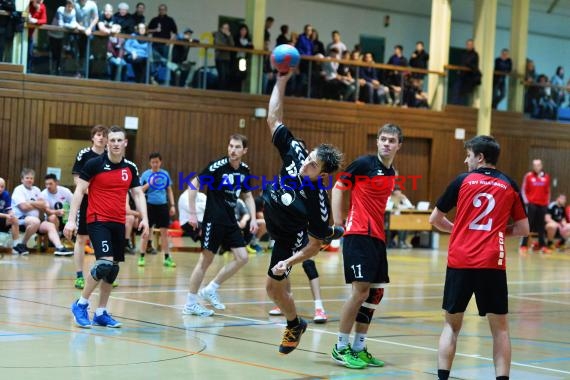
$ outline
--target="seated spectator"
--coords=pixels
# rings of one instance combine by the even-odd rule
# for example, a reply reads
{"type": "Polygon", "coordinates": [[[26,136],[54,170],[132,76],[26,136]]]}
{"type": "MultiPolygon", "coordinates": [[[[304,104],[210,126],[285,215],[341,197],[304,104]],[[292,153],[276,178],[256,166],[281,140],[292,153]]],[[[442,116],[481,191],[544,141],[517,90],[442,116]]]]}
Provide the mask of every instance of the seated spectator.
{"type": "Polygon", "coordinates": [[[190,216],[189,201],[189,189],[186,189],[180,196],[178,200],[178,211],[180,224],[185,236],[190,236],[195,242],[201,240],[202,233],[201,226],[203,220],[207,198],[206,194],[199,192],[196,193],[195,207],[198,224],[198,228],[194,229],[189,223],[190,216]]]}
{"type": "Polygon", "coordinates": [[[127,195],[126,208],[125,233],[125,253],[133,255],[136,254],[136,242],[130,239],[132,235],[134,240],[133,231],[134,227],[139,225],[141,216],[140,212],[136,210],[136,206],[134,200],[129,192],[127,195]]]}
{"type": "Polygon", "coordinates": [[[125,43],[125,39],[115,35],[121,33],[121,26],[118,24],[114,24],[111,28],[111,33],[112,33],[107,42],[107,58],[109,79],[116,81],[125,81],[126,71],[125,69],[127,64],[125,58],[125,51],[124,47],[125,43]]]}
{"type": "Polygon", "coordinates": [[[566,200],[566,195],[560,194],[555,201],[550,203],[547,213],[545,216],[545,227],[548,243],[548,247],[551,249],[564,246],[566,239],[570,238],[570,224],[566,219],[565,210],[566,200]],[[555,247],[554,240],[558,237],[559,241],[555,247]]]}
{"type": "Polygon", "coordinates": [[[85,29],[77,23],[76,12],[73,0],[66,0],[65,6],[58,7],[52,22],[52,25],[66,29],[66,33],[58,31],[48,31],[50,49],[51,69],[50,67],[51,74],[60,75],[62,70],[61,60],[64,43],[69,47],[73,44],[75,45],[77,40],[76,36],[70,33],[77,31],[81,31],[85,29]]]}
{"type": "MultiPolygon", "coordinates": [[[[325,98],[341,100],[349,99],[355,91],[355,87],[353,84],[349,84],[338,74],[339,62],[327,61],[322,64],[322,73],[325,82],[324,95],[325,98]]],[[[329,58],[336,59],[339,53],[336,47],[334,47],[329,50],[329,58]]]]}
{"type": "Polygon", "coordinates": [[[258,226],[258,230],[255,236],[251,240],[249,247],[257,253],[263,252],[263,248],[258,244],[265,236],[268,232],[267,231],[266,223],[264,217],[264,202],[263,197],[259,196],[254,199],[255,203],[256,213],[256,219],[258,226]]]}
{"type": "MultiPolygon", "coordinates": [[[[404,73],[401,71],[395,70],[391,70],[387,72],[386,79],[386,83],[389,87],[390,91],[391,103],[395,105],[400,104],[400,97],[403,85],[404,85],[404,73]]],[[[397,66],[408,66],[408,63],[406,59],[403,55],[403,49],[402,45],[395,45],[394,48],[394,53],[388,60],[387,64],[397,66]]]]}
{"type": "MultiPolygon", "coordinates": [[[[423,41],[418,41],[416,44],[416,50],[412,54],[409,63],[411,67],[421,69],[428,69],[429,54],[424,50],[424,45],[423,41]]],[[[412,77],[418,78],[422,80],[422,87],[423,85],[423,79],[425,78],[425,74],[421,73],[412,73],[412,77]]]]}
{"type": "Polygon", "coordinates": [[[558,66],[555,74],[551,79],[551,84],[554,86],[560,86],[560,88],[552,88],[552,97],[558,108],[564,103],[565,99],[565,95],[564,84],[564,69],[562,66],[558,66]]]}
{"type": "Polygon", "coordinates": [[[24,168],[21,173],[21,182],[23,183],[15,188],[12,195],[12,203],[15,214],[19,221],[20,229],[24,234],[21,243],[25,246],[32,235],[36,233],[47,234],[49,239],[56,248],[55,255],[68,256],[73,255],[73,251],[68,251],[62,244],[56,227],[53,223],[46,221],[41,222],[41,218],[48,207],[47,201],[42,198],[40,188],[33,186],[35,175],[35,170],[24,168]]]}
{"type": "Polygon", "coordinates": [[[11,231],[13,245],[12,254],[28,254],[27,247],[20,242],[19,235],[19,222],[11,206],[11,197],[9,192],[5,189],[6,185],[5,180],[0,177],[0,232],[6,232],[11,231]]]}
{"type": "MultiPolygon", "coordinates": [[[[169,67],[174,74],[171,78],[171,85],[189,87],[191,79],[191,72],[192,68],[195,63],[190,61],[190,46],[186,45],[174,45],[173,47],[171,63],[169,67]]],[[[177,41],[192,42],[199,42],[199,40],[192,38],[193,30],[190,28],[186,28],[182,34],[177,36],[177,41]]]]}
{"type": "MultiPolygon", "coordinates": [[[[348,97],[344,99],[348,100],[354,100],[354,94],[356,90],[356,81],[352,74],[352,70],[350,65],[345,63],[340,63],[337,70],[338,76],[339,79],[352,88],[352,94],[348,97]]],[[[341,59],[345,61],[350,61],[351,57],[350,58],[351,53],[347,50],[343,52],[341,59]]]]}
{"type": "MultiPolygon", "coordinates": [[[[149,54],[150,45],[148,41],[133,39],[129,39],[124,43],[125,57],[126,62],[131,64],[135,75],[135,82],[144,84],[146,76],[146,70],[149,54]]],[[[146,26],[143,24],[138,24],[137,28],[137,32],[131,36],[146,36],[146,26]]]]}
{"type": "Polygon", "coordinates": [[[533,86],[529,89],[531,105],[531,117],[539,119],[547,119],[556,120],[557,116],[558,108],[556,103],[551,96],[552,90],[549,84],[548,77],[542,73],[537,80],[537,85],[533,86]]]}
{"type": "MultiPolygon", "coordinates": [[[[377,69],[373,67],[362,66],[358,68],[360,89],[365,102],[369,103],[382,104],[388,103],[389,88],[380,82],[377,69]]],[[[363,62],[370,64],[375,64],[372,52],[366,52],[364,55],[363,62]]]]}
{"type": "Polygon", "coordinates": [[[55,174],[47,174],[45,177],[45,184],[46,188],[42,191],[41,198],[47,201],[47,207],[45,210],[46,220],[54,224],[57,231],[62,232],[67,220],[67,215],[65,215],[65,205],[70,206],[73,194],[68,188],[59,185],[59,182],[55,174]]]}
{"type": "MultiPolygon", "coordinates": [[[[412,209],[413,207],[412,203],[409,200],[402,192],[399,186],[397,184],[388,200],[386,207],[386,211],[388,211],[392,214],[397,215],[399,214],[401,210],[412,209]]],[[[398,238],[398,245],[393,240],[394,236],[388,239],[390,247],[395,248],[395,247],[402,248],[411,248],[411,246],[407,244],[406,240],[407,240],[408,231],[398,231],[396,235],[398,238]]]]}
{"type": "Polygon", "coordinates": [[[341,37],[339,31],[335,30],[331,33],[332,37],[332,42],[327,45],[327,55],[331,56],[328,54],[332,48],[336,48],[338,52],[337,56],[334,58],[341,59],[342,55],[348,50],[345,44],[341,41],[341,37]]]}
{"type": "Polygon", "coordinates": [[[291,42],[287,36],[289,32],[289,26],[287,25],[281,25],[280,30],[281,30],[281,34],[277,37],[275,46],[280,46],[278,45],[287,44],[291,42]]]}
{"type": "Polygon", "coordinates": [[[134,17],[128,13],[129,9],[129,4],[122,2],[117,5],[118,10],[113,16],[114,23],[121,26],[121,32],[125,34],[132,34],[136,32],[136,25],[143,23],[144,25],[144,18],[143,21],[136,22],[134,17]]]}
{"type": "Polygon", "coordinates": [[[427,94],[423,91],[422,84],[422,79],[417,77],[410,76],[405,82],[403,97],[403,105],[407,107],[414,108],[429,108],[428,102],[428,98],[427,94]]]}

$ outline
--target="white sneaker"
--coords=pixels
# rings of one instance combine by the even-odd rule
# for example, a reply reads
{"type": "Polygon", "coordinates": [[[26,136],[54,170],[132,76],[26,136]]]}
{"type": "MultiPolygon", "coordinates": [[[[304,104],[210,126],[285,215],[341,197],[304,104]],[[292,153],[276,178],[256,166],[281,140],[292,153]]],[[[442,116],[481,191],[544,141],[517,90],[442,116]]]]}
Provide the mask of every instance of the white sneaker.
{"type": "Polygon", "coordinates": [[[203,306],[197,303],[193,304],[186,304],[182,312],[185,315],[194,315],[206,317],[208,316],[212,316],[214,313],[214,311],[206,308],[203,306]]]}
{"type": "Polygon", "coordinates": [[[215,308],[219,310],[224,310],[226,309],[225,305],[221,302],[216,292],[207,292],[205,289],[207,288],[203,288],[199,290],[198,295],[203,299],[207,301],[215,308]]]}
{"type": "Polygon", "coordinates": [[[274,316],[278,316],[283,315],[282,311],[281,310],[278,306],[276,306],[269,311],[269,315],[274,316]]]}

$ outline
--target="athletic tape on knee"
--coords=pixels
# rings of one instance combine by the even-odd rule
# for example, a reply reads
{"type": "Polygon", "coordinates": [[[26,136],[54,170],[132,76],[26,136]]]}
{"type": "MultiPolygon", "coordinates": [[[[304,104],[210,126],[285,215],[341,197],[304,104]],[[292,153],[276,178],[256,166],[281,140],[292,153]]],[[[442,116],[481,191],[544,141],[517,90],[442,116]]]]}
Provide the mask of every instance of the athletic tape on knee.
{"type": "Polygon", "coordinates": [[[117,277],[119,270],[119,265],[109,260],[98,259],[94,264],[90,272],[93,278],[97,281],[103,280],[111,285],[117,277]]]}
{"type": "Polygon", "coordinates": [[[303,261],[302,265],[305,272],[307,276],[310,281],[314,279],[319,277],[319,275],[314,261],[310,259],[303,261]]]}
{"type": "Polygon", "coordinates": [[[374,287],[381,284],[372,284],[372,285],[369,291],[369,296],[359,309],[356,319],[357,322],[366,324],[370,324],[375,310],[377,308],[383,297],[384,291],[384,287],[374,287]]]}

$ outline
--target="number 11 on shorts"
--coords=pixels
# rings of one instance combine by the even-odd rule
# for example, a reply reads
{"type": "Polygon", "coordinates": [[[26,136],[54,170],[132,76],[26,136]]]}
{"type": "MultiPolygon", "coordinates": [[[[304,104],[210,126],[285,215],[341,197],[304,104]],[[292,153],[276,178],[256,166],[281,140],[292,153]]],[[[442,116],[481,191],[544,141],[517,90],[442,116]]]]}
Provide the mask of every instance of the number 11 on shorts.
{"type": "Polygon", "coordinates": [[[352,265],[351,267],[354,273],[355,278],[363,278],[361,270],[361,264],[357,264],[359,265],[352,265]]]}

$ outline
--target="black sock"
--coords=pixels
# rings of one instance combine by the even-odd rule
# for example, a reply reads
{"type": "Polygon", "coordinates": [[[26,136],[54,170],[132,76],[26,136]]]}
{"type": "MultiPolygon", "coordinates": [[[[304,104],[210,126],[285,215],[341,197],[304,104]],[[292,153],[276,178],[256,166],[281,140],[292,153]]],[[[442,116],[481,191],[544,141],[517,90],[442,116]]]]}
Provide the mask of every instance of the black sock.
{"type": "Polygon", "coordinates": [[[448,370],[444,370],[438,369],[438,380],[447,380],[449,379],[450,371],[448,370]]]}
{"type": "Polygon", "coordinates": [[[509,380],[509,376],[498,376],[497,375],[496,380],[509,380]]]}
{"type": "Polygon", "coordinates": [[[547,245],[549,246],[553,244],[553,241],[552,240],[548,240],[547,245]]]}
{"type": "Polygon", "coordinates": [[[169,258],[170,257],[169,253],[165,253],[165,260],[169,258]]]}
{"type": "Polygon", "coordinates": [[[140,256],[142,258],[146,257],[145,256],[145,253],[142,253],[141,251],[140,256]]]}
{"type": "Polygon", "coordinates": [[[289,328],[293,328],[299,325],[300,323],[300,321],[298,317],[295,317],[294,320],[290,321],[287,321],[287,327],[289,328]]]}
{"type": "Polygon", "coordinates": [[[79,278],[83,278],[83,271],[77,271],[76,273],[76,277],[79,278]]]}

